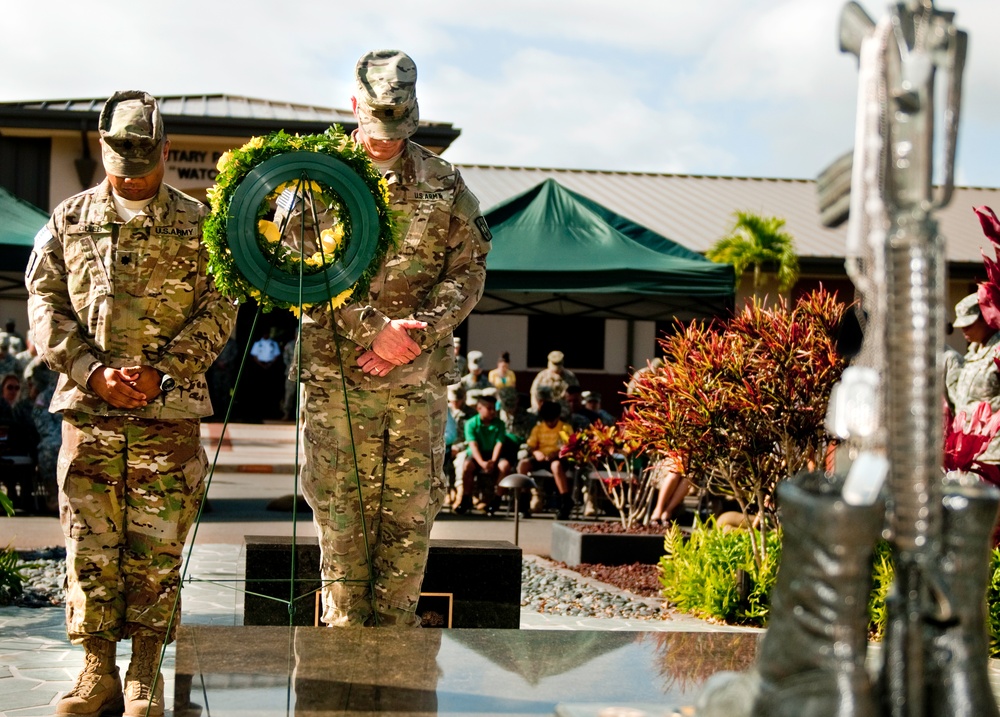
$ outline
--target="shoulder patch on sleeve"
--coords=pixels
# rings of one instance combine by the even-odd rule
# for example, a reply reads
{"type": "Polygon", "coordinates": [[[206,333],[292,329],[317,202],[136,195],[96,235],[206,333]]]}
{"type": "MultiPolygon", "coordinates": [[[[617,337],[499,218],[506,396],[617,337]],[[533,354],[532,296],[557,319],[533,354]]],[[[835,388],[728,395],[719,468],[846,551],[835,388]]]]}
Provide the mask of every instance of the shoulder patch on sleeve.
{"type": "Polygon", "coordinates": [[[492,241],[492,235],[488,225],[484,217],[480,213],[474,221],[475,226],[477,227],[482,235],[484,240],[488,242],[492,241]]]}
{"type": "Polygon", "coordinates": [[[53,237],[46,223],[36,234],[33,243],[33,250],[36,252],[41,251],[53,238],[53,237]]]}
{"type": "Polygon", "coordinates": [[[481,213],[478,199],[468,188],[463,186],[455,200],[454,207],[454,214],[471,226],[473,226],[481,235],[484,241],[490,242],[492,238],[488,225],[481,213]]]}

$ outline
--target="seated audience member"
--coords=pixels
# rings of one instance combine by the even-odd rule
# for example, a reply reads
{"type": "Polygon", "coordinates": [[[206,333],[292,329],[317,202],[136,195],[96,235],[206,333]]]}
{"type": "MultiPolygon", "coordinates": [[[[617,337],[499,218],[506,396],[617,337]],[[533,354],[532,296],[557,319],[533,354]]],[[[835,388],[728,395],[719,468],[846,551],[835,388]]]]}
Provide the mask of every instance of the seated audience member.
{"type": "Polygon", "coordinates": [[[461,382],[466,391],[466,400],[467,404],[474,407],[476,404],[479,396],[485,391],[492,388],[487,375],[482,366],[482,359],[483,355],[481,351],[470,351],[468,354],[468,365],[469,373],[464,376],[461,382]]]}
{"type": "Polygon", "coordinates": [[[468,363],[466,357],[462,355],[462,341],[460,337],[456,336],[453,339],[453,353],[454,355],[455,367],[460,377],[464,377],[467,372],[468,374],[468,363]]]}
{"type": "Polygon", "coordinates": [[[599,421],[599,414],[585,407],[582,397],[583,392],[580,386],[576,385],[572,385],[566,388],[565,396],[565,400],[568,411],[568,416],[564,414],[564,418],[568,418],[572,426],[574,431],[579,431],[599,421]]]}
{"type": "Polygon", "coordinates": [[[34,426],[39,438],[37,450],[39,484],[43,490],[45,511],[50,514],[58,514],[57,460],[62,441],[62,416],[60,412],[52,413],[48,410],[56,386],[56,375],[43,364],[30,364],[25,376],[30,388],[29,396],[32,401],[32,417],[34,426]]]}
{"type": "Polygon", "coordinates": [[[691,489],[691,484],[684,476],[684,465],[683,458],[678,452],[671,452],[666,456],[657,460],[653,465],[653,480],[658,481],[658,494],[655,506],[649,519],[649,523],[666,525],[674,520],[676,512],[691,489]]]}
{"type": "Polygon", "coordinates": [[[0,381],[0,421],[3,444],[0,451],[8,455],[29,456],[33,459],[37,456],[38,434],[35,428],[32,412],[32,400],[26,396],[21,398],[21,380],[16,374],[8,373],[0,381]]]}
{"type": "MultiPolygon", "coordinates": [[[[562,410],[560,404],[553,401],[545,401],[538,410],[539,421],[531,431],[527,443],[530,453],[528,457],[520,461],[517,469],[519,473],[528,474],[535,470],[546,469],[552,472],[560,498],[560,504],[557,517],[562,521],[568,518],[574,505],[570,483],[567,475],[565,461],[559,458],[560,449],[568,441],[569,435],[573,432],[571,426],[560,418],[562,410]]],[[[537,504],[531,507],[537,509],[537,504]]]]}
{"type": "Polygon", "coordinates": [[[615,417],[601,407],[601,394],[595,391],[585,391],[582,395],[582,399],[585,407],[592,412],[596,413],[599,419],[604,425],[609,426],[613,425],[616,421],[615,417]]]}
{"type": "Polygon", "coordinates": [[[519,393],[514,387],[508,387],[498,390],[498,401],[500,405],[500,416],[504,420],[508,436],[519,444],[525,443],[532,429],[537,422],[537,416],[527,410],[530,400],[527,394],[519,393]]]}
{"type": "Polygon", "coordinates": [[[466,421],[476,414],[476,410],[465,404],[466,396],[464,387],[460,384],[454,384],[447,388],[448,411],[446,415],[445,440],[446,449],[443,470],[445,477],[445,483],[448,489],[448,498],[446,503],[450,508],[459,505],[458,484],[457,477],[462,475],[466,447],[464,430],[466,421]]]}
{"type": "Polygon", "coordinates": [[[509,352],[503,352],[498,359],[497,367],[489,372],[488,377],[489,383],[499,390],[504,388],[516,386],[516,374],[509,368],[510,360],[509,352]]]}
{"type": "Polygon", "coordinates": [[[4,376],[10,374],[18,374],[18,363],[14,353],[13,353],[5,346],[0,343],[0,376],[4,376]]]}
{"type": "Polygon", "coordinates": [[[491,484],[488,489],[484,507],[487,513],[493,515],[499,504],[499,497],[495,493],[497,483],[511,472],[510,458],[512,443],[507,440],[505,424],[497,415],[495,395],[488,394],[478,397],[476,407],[477,415],[471,417],[465,423],[466,459],[462,474],[462,498],[455,512],[461,514],[467,513],[473,506],[473,492],[477,473],[483,474],[489,478],[491,484]]]}
{"type": "Polygon", "coordinates": [[[563,401],[567,387],[571,385],[579,385],[579,381],[573,373],[564,367],[565,356],[561,351],[552,351],[547,356],[547,367],[538,373],[533,380],[530,390],[532,406],[536,411],[540,408],[542,402],[546,400],[541,392],[543,388],[549,391],[550,400],[563,401]]]}
{"type": "Polygon", "coordinates": [[[4,375],[0,384],[0,397],[10,410],[12,411],[19,398],[21,386],[19,377],[13,373],[9,373],[4,375]]]}
{"type": "Polygon", "coordinates": [[[637,368],[633,373],[627,385],[626,392],[627,395],[633,395],[635,390],[635,386],[638,380],[646,374],[655,372],[663,366],[664,362],[662,358],[654,358],[645,366],[637,368]]]}

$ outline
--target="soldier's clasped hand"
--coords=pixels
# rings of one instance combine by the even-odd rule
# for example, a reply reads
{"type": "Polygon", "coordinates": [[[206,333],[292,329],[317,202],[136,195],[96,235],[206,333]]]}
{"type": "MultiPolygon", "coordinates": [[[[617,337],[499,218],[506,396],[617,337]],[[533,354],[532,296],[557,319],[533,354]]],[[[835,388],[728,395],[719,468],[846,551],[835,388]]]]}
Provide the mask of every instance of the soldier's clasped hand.
{"type": "Polygon", "coordinates": [[[139,377],[138,373],[129,373],[135,369],[117,369],[101,365],[91,376],[89,382],[90,389],[111,406],[116,408],[127,409],[142,407],[148,404],[147,396],[135,387],[135,382],[139,377]]]}
{"type": "Polygon", "coordinates": [[[411,362],[422,352],[420,346],[409,336],[408,331],[427,328],[426,322],[406,319],[397,319],[389,322],[376,336],[371,346],[371,350],[381,358],[395,365],[401,365],[411,362]]]}

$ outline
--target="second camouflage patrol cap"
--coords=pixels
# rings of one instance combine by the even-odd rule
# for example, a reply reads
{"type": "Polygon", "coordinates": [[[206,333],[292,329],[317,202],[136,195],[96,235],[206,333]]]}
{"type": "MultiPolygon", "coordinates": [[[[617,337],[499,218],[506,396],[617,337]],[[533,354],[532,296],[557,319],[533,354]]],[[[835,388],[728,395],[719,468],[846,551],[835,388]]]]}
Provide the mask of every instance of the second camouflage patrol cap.
{"type": "Polygon", "coordinates": [[[163,123],[156,99],[146,92],[133,90],[116,92],[106,102],[99,118],[99,131],[102,142],[102,156],[106,172],[120,177],[140,177],[151,173],[158,165],[163,149],[165,137],[163,123]]]}
{"type": "Polygon", "coordinates": [[[981,316],[981,312],[978,299],[978,294],[974,293],[965,297],[955,305],[955,309],[956,317],[952,324],[956,328],[962,328],[970,326],[981,316]]]}
{"type": "Polygon", "coordinates": [[[359,59],[355,71],[358,120],[368,137],[378,140],[406,139],[416,132],[419,116],[415,87],[417,76],[416,66],[409,56],[398,50],[377,50],[366,53],[359,59]]]}

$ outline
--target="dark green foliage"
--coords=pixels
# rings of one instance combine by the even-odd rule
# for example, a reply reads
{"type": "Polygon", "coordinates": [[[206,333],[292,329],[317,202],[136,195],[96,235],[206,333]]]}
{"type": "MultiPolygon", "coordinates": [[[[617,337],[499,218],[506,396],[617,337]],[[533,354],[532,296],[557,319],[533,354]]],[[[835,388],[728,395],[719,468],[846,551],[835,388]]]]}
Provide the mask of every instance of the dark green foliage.
{"type": "Polygon", "coordinates": [[[766,535],[767,551],[759,569],[756,563],[749,533],[745,531],[726,531],[715,526],[713,518],[707,523],[696,522],[689,538],[685,539],[679,527],[673,526],[665,537],[666,555],[660,561],[661,582],[664,586],[663,595],[680,610],[702,617],[740,624],[764,625],[769,608],[767,596],[774,583],[780,555],[780,534],[772,530],[766,535]]]}
{"type": "MultiPolygon", "coordinates": [[[[768,533],[767,558],[760,570],[755,568],[748,531],[719,529],[710,520],[707,524],[696,523],[689,538],[685,539],[680,529],[675,526],[665,536],[665,555],[660,562],[660,581],[664,588],[661,595],[679,610],[696,616],[730,623],[765,627],[769,610],[768,596],[775,582],[781,551],[781,530],[768,533]],[[740,573],[749,576],[750,590],[740,597],[740,573]]],[[[873,579],[869,602],[869,636],[878,641],[883,637],[886,623],[885,600],[895,576],[890,545],[882,539],[876,546],[873,562],[873,579]]],[[[987,595],[991,658],[1000,656],[1000,550],[993,549],[991,562],[992,577],[987,595]]]]}
{"type": "Polygon", "coordinates": [[[0,606],[11,605],[23,592],[23,583],[26,577],[19,571],[19,557],[12,547],[8,547],[0,552],[0,606]]]}

